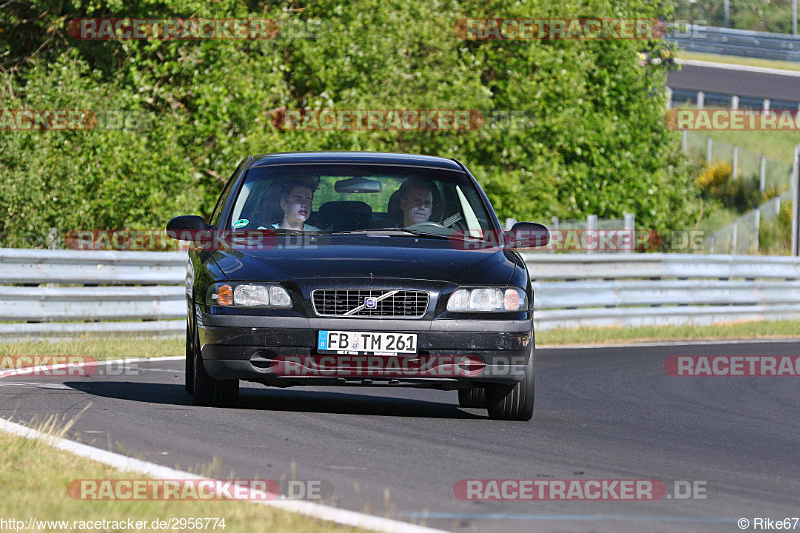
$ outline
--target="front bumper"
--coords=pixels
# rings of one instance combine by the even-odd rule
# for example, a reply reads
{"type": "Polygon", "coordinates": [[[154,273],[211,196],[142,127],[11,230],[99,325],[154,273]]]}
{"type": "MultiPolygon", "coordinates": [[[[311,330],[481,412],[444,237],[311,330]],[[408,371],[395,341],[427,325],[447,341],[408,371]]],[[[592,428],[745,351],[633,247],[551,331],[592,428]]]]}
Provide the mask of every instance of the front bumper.
{"type": "Polygon", "coordinates": [[[204,368],[215,379],[242,379],[275,386],[312,385],[385,385],[456,389],[483,383],[516,383],[522,379],[534,345],[531,320],[370,320],[358,319],[215,315],[205,313],[198,316],[198,331],[204,368]],[[352,356],[322,354],[316,351],[318,330],[363,331],[414,333],[418,335],[417,355],[379,356],[358,360],[352,356]]]}

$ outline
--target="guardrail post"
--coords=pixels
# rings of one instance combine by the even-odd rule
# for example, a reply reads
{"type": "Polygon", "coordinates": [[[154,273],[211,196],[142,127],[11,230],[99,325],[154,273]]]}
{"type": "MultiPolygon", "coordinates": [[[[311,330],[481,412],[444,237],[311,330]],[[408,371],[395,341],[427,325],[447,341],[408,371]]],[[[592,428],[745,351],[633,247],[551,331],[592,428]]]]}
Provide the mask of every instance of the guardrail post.
{"type": "MultiPolygon", "coordinates": [[[[595,244],[599,244],[599,241],[597,237],[597,215],[587,215],[586,221],[587,231],[588,235],[592,235],[592,239],[595,244]]],[[[595,253],[595,249],[587,247],[586,253],[595,253]]]]}
{"type": "Polygon", "coordinates": [[[731,234],[730,255],[735,255],[738,242],[738,222],[734,222],[732,225],[731,234]]]}
{"type": "Polygon", "coordinates": [[[513,218],[506,218],[505,223],[505,230],[510,230],[513,226],[513,225],[517,223],[517,219],[513,218]]]}
{"type": "Polygon", "coordinates": [[[635,213],[624,213],[624,230],[631,231],[635,229],[635,213]]]}
{"type": "Polygon", "coordinates": [[[734,144],[733,149],[733,156],[732,173],[732,177],[735,181],[738,177],[738,146],[734,144]]]}
{"type": "Polygon", "coordinates": [[[754,242],[755,240],[754,246],[755,254],[758,254],[759,249],[760,245],[759,241],[760,221],[761,216],[760,209],[756,208],[754,211],[754,228],[755,226],[754,235],[754,242]]]}
{"type": "Polygon", "coordinates": [[[707,140],[706,155],[706,162],[709,167],[712,163],[712,138],[708,136],[707,140]]]}
{"type": "Polygon", "coordinates": [[[770,110],[771,100],[766,98],[763,101],[763,111],[768,111],[770,110]]]}
{"type": "Polygon", "coordinates": [[[735,95],[731,97],[731,107],[733,110],[737,110],[739,106],[740,100],[738,96],[735,95]]]}
{"type": "Polygon", "coordinates": [[[666,108],[667,110],[671,109],[672,104],[673,92],[671,88],[670,87],[666,87],[666,108]]]}
{"type": "Polygon", "coordinates": [[[688,130],[683,128],[682,133],[681,148],[684,153],[688,152],[688,130]]]}
{"type": "Polygon", "coordinates": [[[759,189],[761,193],[765,193],[766,169],[766,156],[761,154],[760,159],[760,176],[759,189]]]}
{"type": "Polygon", "coordinates": [[[729,27],[730,21],[730,0],[724,0],[724,25],[726,28],[729,27]]]}
{"type": "Polygon", "coordinates": [[[559,225],[559,219],[557,216],[553,216],[551,219],[553,225],[551,229],[555,231],[558,231],[559,225]]]}
{"type": "Polygon", "coordinates": [[[793,0],[792,5],[792,35],[798,35],[798,0],[793,0]]]}
{"type": "Polygon", "coordinates": [[[703,109],[704,105],[704,101],[705,93],[702,91],[698,91],[697,94],[697,108],[699,109],[703,109]]]}

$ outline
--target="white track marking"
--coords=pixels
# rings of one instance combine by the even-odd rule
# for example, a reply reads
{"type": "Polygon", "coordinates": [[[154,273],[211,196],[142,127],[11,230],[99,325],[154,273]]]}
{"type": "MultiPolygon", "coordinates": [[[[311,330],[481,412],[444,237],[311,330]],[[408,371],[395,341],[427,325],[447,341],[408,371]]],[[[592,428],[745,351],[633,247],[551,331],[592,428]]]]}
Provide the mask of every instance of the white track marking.
{"type": "MultiPolygon", "coordinates": [[[[58,449],[128,472],[133,472],[163,479],[205,479],[200,476],[162,466],[157,464],[135,459],[66,439],[57,438],[2,418],[0,418],[0,430],[25,438],[41,440],[58,449]]],[[[261,504],[344,525],[378,531],[397,533],[444,533],[443,530],[434,529],[405,522],[337,508],[308,501],[275,499],[255,502],[261,504]]],[[[98,365],[102,364],[173,360],[184,359],[183,355],[175,357],[146,358],[104,361],[97,361],[98,365]]],[[[0,378],[15,374],[0,373],[0,378]]],[[[60,365],[52,365],[53,369],[60,365]]]]}
{"type": "Polygon", "coordinates": [[[691,66],[739,71],[779,75],[791,77],[800,77],[800,71],[796,71],[754,66],[741,65],[725,63],[719,63],[708,61],[681,59],[676,59],[675,63],[691,66]]]}

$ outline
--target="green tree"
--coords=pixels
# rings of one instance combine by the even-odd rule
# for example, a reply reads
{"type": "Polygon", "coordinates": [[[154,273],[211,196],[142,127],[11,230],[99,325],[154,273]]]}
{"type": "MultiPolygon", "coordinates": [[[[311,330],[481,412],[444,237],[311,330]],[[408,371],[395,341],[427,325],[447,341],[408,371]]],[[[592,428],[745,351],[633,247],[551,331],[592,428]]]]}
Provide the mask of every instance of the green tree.
{"type": "Polygon", "coordinates": [[[299,150],[361,150],[423,153],[458,158],[471,168],[488,193],[500,217],[540,220],[584,216],[621,217],[624,211],[635,213],[640,226],[656,229],[682,228],[695,216],[699,194],[690,169],[680,152],[678,136],[663,126],[665,65],[639,66],[636,55],[643,49],[664,48],[664,42],[631,40],[603,41],[469,41],[458,38],[453,26],[461,17],[580,17],[656,18],[670,15],[671,5],[643,1],[569,0],[555,5],[538,0],[513,3],[445,0],[431,1],[327,0],[294,4],[291,12],[274,5],[231,0],[215,2],[164,0],[74,0],[68,3],[36,0],[12,4],[0,14],[0,104],[0,108],[123,110],[141,111],[149,118],[146,128],[132,131],[0,132],[0,165],[6,187],[0,188],[0,246],[43,246],[49,230],[162,226],[174,215],[193,212],[207,215],[227,177],[245,154],[299,150]],[[243,41],[120,40],[78,41],[67,35],[68,21],[79,17],[208,18],[277,18],[286,29],[288,22],[321,20],[316,38],[243,41]],[[282,131],[271,123],[277,109],[353,109],[398,108],[463,109],[525,113],[530,119],[529,128],[508,130],[483,128],[473,131],[282,131]]]}

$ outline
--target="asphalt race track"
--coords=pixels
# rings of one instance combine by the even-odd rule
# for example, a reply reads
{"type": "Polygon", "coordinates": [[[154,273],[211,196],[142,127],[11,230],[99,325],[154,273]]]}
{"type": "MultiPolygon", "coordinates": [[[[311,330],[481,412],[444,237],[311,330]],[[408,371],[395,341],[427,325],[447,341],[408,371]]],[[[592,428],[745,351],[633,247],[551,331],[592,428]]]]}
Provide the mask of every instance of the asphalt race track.
{"type": "Polygon", "coordinates": [[[680,70],[670,71],[667,84],[671,89],[683,89],[713,93],[729,94],[744,97],[766,98],[783,101],[800,101],[800,79],[796,76],[788,76],[769,73],[745,71],[683,64],[680,70]]]}
{"type": "Polygon", "coordinates": [[[54,413],[71,419],[88,405],[68,438],[185,471],[209,464],[216,456],[223,463],[219,476],[276,479],[289,477],[294,462],[297,478],[330,482],[337,506],[411,521],[453,531],[618,531],[738,531],[738,518],[800,516],[800,377],[675,377],[667,375],[663,363],[669,355],[800,355],[800,341],[537,350],[537,400],[535,418],[529,423],[490,421],[483,410],[458,408],[456,392],[378,388],[299,388],[279,390],[243,383],[240,405],[236,409],[195,408],[183,388],[183,361],[138,362],[139,375],[80,378],[15,376],[0,379],[1,416],[18,421],[43,420],[54,413]],[[676,479],[706,483],[706,499],[642,501],[531,501],[467,502],[455,498],[452,487],[460,479],[659,479],[670,489],[676,479]]]}

